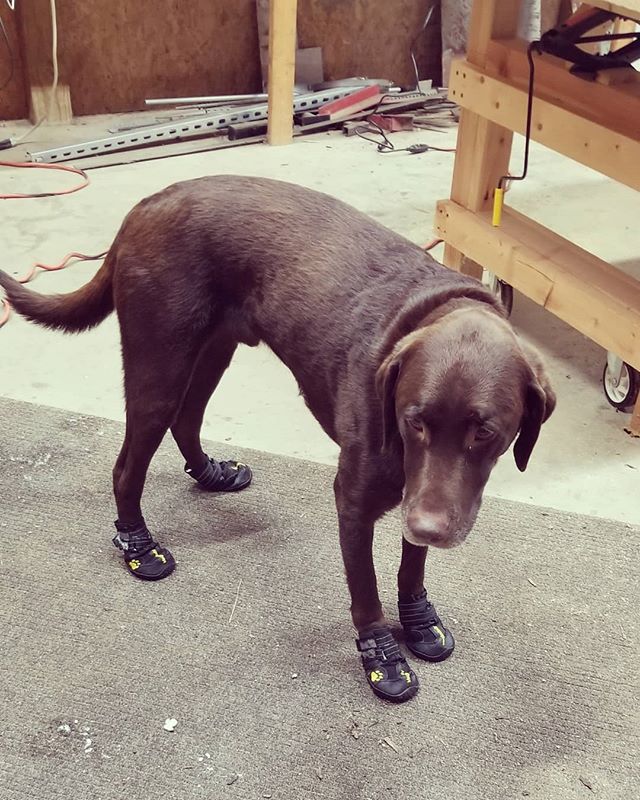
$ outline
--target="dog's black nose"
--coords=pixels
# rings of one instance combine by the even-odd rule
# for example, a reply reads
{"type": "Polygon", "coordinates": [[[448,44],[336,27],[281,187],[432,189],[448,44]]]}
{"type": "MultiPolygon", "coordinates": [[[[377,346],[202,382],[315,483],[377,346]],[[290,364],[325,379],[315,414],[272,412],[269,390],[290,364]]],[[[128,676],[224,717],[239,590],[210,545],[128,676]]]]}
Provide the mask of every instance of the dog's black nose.
{"type": "Polygon", "coordinates": [[[450,520],[449,515],[445,512],[439,512],[433,511],[427,512],[415,509],[408,513],[407,522],[407,526],[416,544],[439,546],[447,546],[449,538],[450,520]]]}

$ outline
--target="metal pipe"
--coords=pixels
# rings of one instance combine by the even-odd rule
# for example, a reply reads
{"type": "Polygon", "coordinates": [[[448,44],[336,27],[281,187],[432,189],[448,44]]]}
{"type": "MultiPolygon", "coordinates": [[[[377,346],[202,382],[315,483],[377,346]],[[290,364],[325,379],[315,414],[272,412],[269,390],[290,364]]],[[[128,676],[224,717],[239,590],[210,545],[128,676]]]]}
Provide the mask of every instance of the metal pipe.
{"type": "Polygon", "coordinates": [[[148,106],[167,105],[195,105],[203,103],[242,102],[252,103],[265,101],[269,98],[267,94],[256,94],[252,95],[238,95],[210,96],[178,98],[160,98],[146,99],[144,103],[148,106]]]}

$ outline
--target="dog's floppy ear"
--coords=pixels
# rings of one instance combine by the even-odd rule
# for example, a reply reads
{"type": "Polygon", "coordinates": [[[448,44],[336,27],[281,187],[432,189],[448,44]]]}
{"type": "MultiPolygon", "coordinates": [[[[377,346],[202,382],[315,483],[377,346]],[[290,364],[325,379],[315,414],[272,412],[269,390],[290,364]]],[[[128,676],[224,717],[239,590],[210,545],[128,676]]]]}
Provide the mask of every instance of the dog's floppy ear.
{"type": "Polygon", "coordinates": [[[514,456],[517,467],[521,472],[526,469],[530,457],[539,435],[541,426],[550,416],[556,406],[556,396],[551,386],[539,355],[531,346],[520,343],[528,365],[528,378],[524,390],[524,409],[519,434],[514,446],[514,456]]]}
{"type": "Polygon", "coordinates": [[[393,353],[383,361],[376,374],[376,390],[382,404],[382,424],[383,428],[382,449],[385,450],[389,447],[393,434],[397,427],[395,407],[395,390],[401,366],[401,354],[393,353]]]}

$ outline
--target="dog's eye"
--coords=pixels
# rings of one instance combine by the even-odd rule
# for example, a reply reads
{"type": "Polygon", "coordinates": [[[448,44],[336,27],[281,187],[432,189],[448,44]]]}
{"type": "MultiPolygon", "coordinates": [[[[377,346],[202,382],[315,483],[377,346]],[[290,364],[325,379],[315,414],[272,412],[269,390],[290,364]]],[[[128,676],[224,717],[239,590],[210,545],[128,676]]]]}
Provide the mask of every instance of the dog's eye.
{"type": "Polygon", "coordinates": [[[475,437],[478,440],[482,441],[487,440],[491,438],[495,435],[493,430],[486,426],[481,426],[476,430],[475,437]]]}
{"type": "Polygon", "coordinates": [[[408,416],[406,419],[407,424],[417,431],[421,433],[424,429],[424,425],[422,421],[419,417],[408,416]]]}

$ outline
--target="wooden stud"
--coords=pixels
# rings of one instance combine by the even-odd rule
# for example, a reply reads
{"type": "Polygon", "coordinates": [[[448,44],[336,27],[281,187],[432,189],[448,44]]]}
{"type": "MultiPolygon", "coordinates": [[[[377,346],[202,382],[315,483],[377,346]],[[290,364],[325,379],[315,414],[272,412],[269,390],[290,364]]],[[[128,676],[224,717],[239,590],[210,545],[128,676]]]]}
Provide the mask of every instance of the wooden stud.
{"type": "MultiPolygon", "coordinates": [[[[632,134],[639,128],[631,122],[634,108],[640,113],[640,84],[628,84],[606,87],[597,82],[588,81],[569,73],[569,63],[548,54],[535,55],[535,74],[536,96],[563,105],[569,105],[572,111],[594,121],[605,121],[609,127],[632,134]]],[[[502,79],[524,90],[528,90],[529,68],[526,52],[528,43],[520,39],[490,41],[487,51],[488,57],[484,67],[488,75],[502,79]]]]}
{"type": "Polygon", "coordinates": [[[613,3],[606,0],[589,0],[589,5],[591,5],[618,14],[619,16],[640,19],[640,0],[625,0],[621,3],[615,2],[613,3]]]}
{"type": "MultiPolygon", "coordinates": [[[[459,127],[451,193],[452,199],[473,211],[485,209],[492,203],[493,191],[499,178],[507,172],[512,144],[512,132],[469,111],[463,109],[459,127]]],[[[472,7],[466,59],[481,67],[486,59],[486,48],[492,38],[513,38],[517,32],[520,3],[516,0],[506,3],[502,0],[475,0],[472,7]]],[[[446,243],[443,260],[447,266],[478,278],[482,278],[482,269],[454,249],[450,243],[446,243]]],[[[454,62],[451,69],[453,74],[459,62],[454,62]]]]}
{"type": "MultiPolygon", "coordinates": [[[[640,97],[634,107],[627,104],[628,124],[635,132],[612,131],[603,108],[596,109],[594,113],[603,114],[600,123],[586,118],[572,110],[569,96],[564,103],[546,101],[536,96],[533,108],[531,135],[533,139],[632,188],[640,190],[640,139],[636,136],[640,117],[640,97]]],[[[467,62],[458,62],[452,70],[449,92],[451,99],[482,117],[511,130],[523,133],[525,128],[527,92],[503,80],[491,77],[467,62]]]]}
{"type": "MultiPolygon", "coordinates": [[[[634,33],[638,30],[638,24],[636,21],[627,19],[617,18],[613,24],[613,34],[634,33]]],[[[616,51],[627,45],[630,40],[626,40],[615,40],[611,42],[611,51],[616,51]]]]}
{"type": "MultiPolygon", "coordinates": [[[[256,10],[258,33],[259,50],[262,80],[263,90],[267,92],[268,81],[269,49],[269,30],[270,0],[256,0],[256,10]]],[[[296,50],[299,56],[299,52],[297,46],[297,35],[296,37],[296,50]]],[[[321,77],[315,82],[321,82],[323,78],[321,77]]]]}
{"type": "Polygon", "coordinates": [[[490,213],[474,213],[451,201],[440,201],[437,210],[437,233],[459,251],[485,267],[607,350],[614,352],[633,366],[640,369],[640,282],[530,219],[509,208],[504,209],[500,228],[493,227],[490,213]]]}
{"type": "Polygon", "coordinates": [[[637,437],[640,437],[640,395],[635,404],[629,426],[629,430],[631,434],[637,437]]]}
{"type": "Polygon", "coordinates": [[[269,101],[267,142],[273,145],[289,144],[293,139],[293,98],[295,73],[297,0],[271,0],[269,23],[269,64],[268,87],[269,101]]]}
{"type": "Polygon", "coordinates": [[[19,25],[21,36],[25,69],[25,80],[28,90],[31,122],[39,122],[46,114],[50,122],[68,122],[73,118],[69,86],[64,75],[60,75],[56,92],[51,97],[51,88],[53,76],[51,7],[48,0],[32,0],[32,2],[20,3],[17,7],[19,25]]]}
{"type": "Polygon", "coordinates": [[[513,38],[517,33],[520,10],[520,0],[477,0],[473,1],[471,13],[466,58],[469,62],[479,66],[483,66],[486,58],[487,43],[492,39],[513,38]]]}
{"type": "MultiPolygon", "coordinates": [[[[603,36],[612,33],[613,23],[612,21],[608,21],[589,30],[588,35],[591,36],[603,36]]],[[[601,51],[601,42],[589,42],[577,45],[579,50],[595,55],[599,54],[601,51]]]]}

